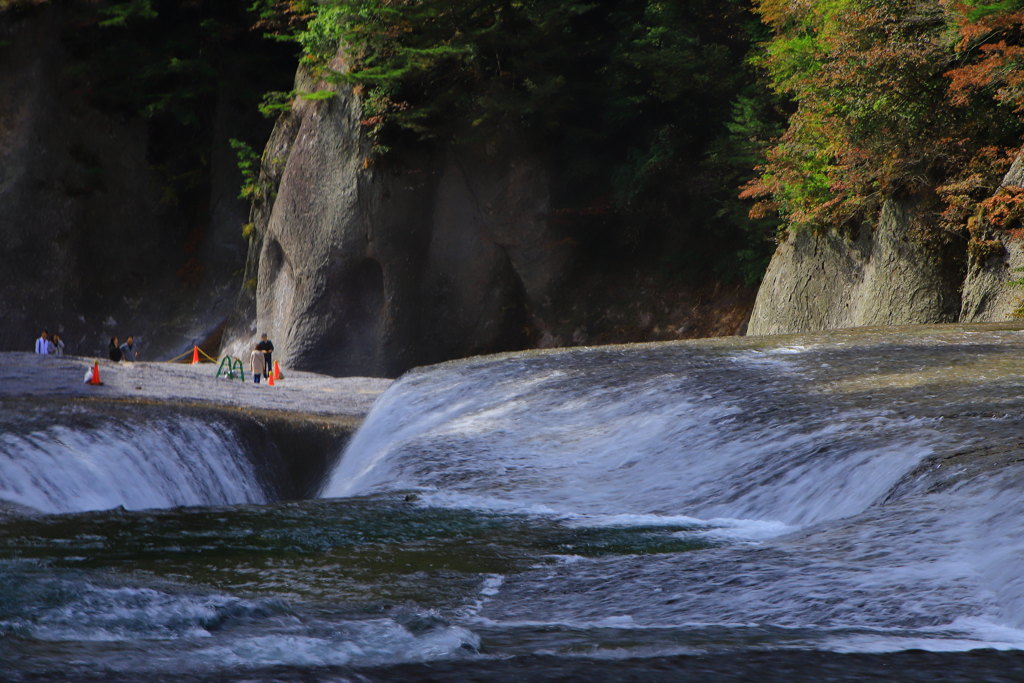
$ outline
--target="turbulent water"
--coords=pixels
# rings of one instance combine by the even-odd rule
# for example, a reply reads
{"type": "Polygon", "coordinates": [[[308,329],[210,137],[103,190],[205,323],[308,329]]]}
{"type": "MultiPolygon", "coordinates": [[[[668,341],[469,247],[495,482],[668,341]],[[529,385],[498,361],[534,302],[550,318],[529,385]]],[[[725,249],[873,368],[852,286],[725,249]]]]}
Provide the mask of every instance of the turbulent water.
{"type": "Polygon", "coordinates": [[[0,412],[0,501],[47,513],[66,513],[115,508],[142,509],[180,506],[267,502],[268,497],[251,463],[240,446],[238,433],[228,424],[207,418],[171,416],[151,418],[149,411],[117,409],[101,412],[74,405],[58,411],[52,406],[29,404],[0,412]]]}
{"type": "Polygon", "coordinates": [[[6,415],[0,442],[0,499],[50,514],[0,521],[0,657],[10,678],[247,680],[474,679],[569,678],[695,680],[1021,680],[1024,676],[1024,454],[1020,414],[1024,404],[1024,333],[988,326],[850,332],[799,338],[742,339],[510,355],[450,363],[411,372],[386,391],[326,482],[319,501],[271,502],[227,426],[38,416],[34,424],[6,415]]]}

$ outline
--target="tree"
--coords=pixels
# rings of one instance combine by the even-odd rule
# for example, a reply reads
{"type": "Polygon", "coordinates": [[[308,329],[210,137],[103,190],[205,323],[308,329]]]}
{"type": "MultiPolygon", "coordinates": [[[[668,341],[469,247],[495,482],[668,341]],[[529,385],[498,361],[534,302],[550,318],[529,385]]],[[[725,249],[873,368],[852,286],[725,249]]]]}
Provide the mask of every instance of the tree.
{"type": "MultiPolygon", "coordinates": [[[[557,218],[572,225],[580,240],[618,254],[635,250],[688,254],[687,268],[709,263],[708,254],[736,253],[736,244],[749,242],[745,231],[751,224],[735,195],[735,185],[748,177],[760,144],[752,118],[774,119],[773,100],[752,84],[757,77],[747,60],[753,37],[763,30],[745,0],[670,2],[651,0],[576,1],[555,3],[542,0],[326,0],[290,4],[291,17],[307,16],[304,26],[288,29],[304,49],[306,61],[330,80],[356,88],[362,98],[364,126],[381,160],[402,156],[412,147],[436,143],[471,144],[509,139],[550,155],[558,171],[557,218]],[[345,70],[330,71],[338,45],[344,45],[345,70]],[[728,184],[710,187],[712,177],[728,184]]],[[[769,247],[759,233],[751,262],[763,262],[769,247]]],[[[773,230],[769,223],[756,223],[760,232],[773,230]]],[[[722,266],[739,274],[737,264],[722,266]]]]}
{"type": "Polygon", "coordinates": [[[762,200],[760,210],[777,209],[791,225],[821,228],[854,225],[874,215],[884,198],[911,194],[928,195],[954,180],[977,152],[1018,134],[1000,110],[984,103],[960,108],[950,101],[947,74],[957,64],[956,33],[951,31],[950,15],[943,5],[923,0],[817,0],[807,3],[792,3],[781,0],[759,0],[759,11],[775,32],[764,61],[776,89],[794,100],[796,108],[782,137],[773,148],[759,178],[745,192],[762,200]]]}

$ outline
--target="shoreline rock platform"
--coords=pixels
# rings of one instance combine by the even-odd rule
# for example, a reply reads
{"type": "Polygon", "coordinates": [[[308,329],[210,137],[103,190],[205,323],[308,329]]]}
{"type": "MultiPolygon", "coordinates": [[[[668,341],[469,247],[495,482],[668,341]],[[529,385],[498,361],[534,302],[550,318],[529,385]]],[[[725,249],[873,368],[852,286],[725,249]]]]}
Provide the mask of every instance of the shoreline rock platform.
{"type": "Polygon", "coordinates": [[[217,365],[210,363],[195,364],[138,361],[127,363],[88,357],[66,356],[43,356],[28,352],[0,352],[0,402],[14,400],[93,401],[191,407],[258,415],[270,418],[332,424],[352,430],[365,418],[376,399],[394,380],[383,378],[357,377],[334,377],[308,372],[282,369],[283,378],[270,387],[265,380],[256,385],[247,370],[245,380],[216,378],[217,365]],[[98,362],[101,385],[92,385],[85,382],[83,377],[98,362]]]}

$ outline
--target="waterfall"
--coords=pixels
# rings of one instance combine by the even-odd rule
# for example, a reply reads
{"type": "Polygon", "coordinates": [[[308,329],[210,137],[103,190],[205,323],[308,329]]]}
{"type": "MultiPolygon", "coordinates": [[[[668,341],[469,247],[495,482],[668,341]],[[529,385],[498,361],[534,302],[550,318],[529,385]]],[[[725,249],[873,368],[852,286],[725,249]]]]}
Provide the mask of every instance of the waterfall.
{"type": "Polygon", "coordinates": [[[321,495],[339,497],[416,491],[421,504],[553,516],[575,526],[672,527],[726,544],[714,551],[670,556],[580,561],[506,578],[500,596],[480,613],[489,623],[531,624],[538,613],[573,628],[589,628],[610,614],[629,614],[628,624],[639,628],[729,623],[836,629],[827,647],[851,651],[889,651],[895,648],[968,649],[975,643],[1017,648],[1024,640],[1024,583],[1016,569],[1024,559],[1024,506],[1018,498],[1024,471],[1019,465],[1019,386],[1013,381],[977,385],[969,368],[1002,347],[919,339],[865,351],[854,338],[816,347],[719,343],[588,349],[473,359],[420,369],[401,378],[382,396],[346,450],[321,495]]]}
{"type": "Polygon", "coordinates": [[[80,678],[108,671],[135,679],[174,673],[203,678],[258,678],[263,675],[488,678],[522,678],[524,662],[572,679],[579,658],[592,659],[599,676],[617,661],[634,678],[656,677],[688,661],[695,677],[717,679],[706,663],[746,663],[743,679],[792,673],[863,680],[902,671],[915,680],[995,678],[1016,665],[1024,642],[1024,461],[1021,457],[1024,333],[990,327],[849,331],[816,336],[722,340],[520,353],[469,359],[413,370],[383,393],[343,453],[296,422],[266,422],[193,408],[29,399],[0,411],[0,512],[25,506],[45,512],[125,508],[190,507],[37,516],[0,515],[0,657],[16,677],[80,678]],[[275,500],[314,487],[336,455],[316,500],[275,500]],[[270,500],[275,504],[204,506],[270,500]]]}
{"type": "Polygon", "coordinates": [[[625,349],[596,349],[464,361],[418,370],[402,378],[385,393],[348,447],[322,494],[327,498],[412,488],[447,504],[600,516],[642,515],[743,518],[799,526],[855,514],[873,504],[932,451],[938,436],[928,419],[903,417],[820,394],[806,376],[787,371],[784,360],[797,352],[788,348],[767,352],[703,350],[695,346],[666,346],[625,349]]]}
{"type": "Polygon", "coordinates": [[[116,508],[137,509],[266,502],[267,497],[233,427],[215,419],[137,414],[132,420],[97,413],[84,416],[79,413],[52,418],[53,424],[16,429],[8,427],[0,435],[0,500],[46,513],[65,513],[116,508]]]}

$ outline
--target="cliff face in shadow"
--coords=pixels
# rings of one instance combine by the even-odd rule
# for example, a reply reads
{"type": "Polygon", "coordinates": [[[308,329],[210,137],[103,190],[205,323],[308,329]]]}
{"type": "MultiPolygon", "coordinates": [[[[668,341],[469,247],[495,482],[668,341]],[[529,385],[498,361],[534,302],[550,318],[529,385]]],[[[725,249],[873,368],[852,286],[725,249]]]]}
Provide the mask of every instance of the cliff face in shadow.
{"type": "MultiPolygon", "coordinates": [[[[266,131],[250,123],[256,104],[242,95],[282,87],[252,65],[273,55],[253,55],[248,19],[233,15],[205,23],[195,12],[244,13],[245,4],[159,2],[159,18],[121,30],[102,26],[103,11],[118,3],[27,3],[0,16],[0,234],[5,246],[0,349],[29,350],[41,327],[62,334],[69,353],[103,355],[109,337],[134,335],[144,360],[168,359],[197,343],[216,354],[221,327],[230,319],[225,349],[243,357],[259,332],[269,332],[283,364],[337,374],[396,375],[415,365],[501,350],[736,334],[744,328],[754,290],[703,276],[684,281],[660,243],[639,254],[619,247],[631,226],[581,227],[563,213],[567,205],[552,198],[571,158],[553,159],[522,139],[488,140],[403,153],[401,163],[372,161],[362,135],[358,102],[345,92],[326,102],[299,101],[278,123],[262,163],[267,191],[249,215],[237,195],[241,181],[228,138],[245,136],[256,145],[266,131]],[[182,61],[191,55],[204,80],[181,84],[182,75],[158,74],[159,88],[150,93],[138,78],[152,67],[182,61]],[[162,53],[147,50],[175,32],[191,32],[200,49],[162,53]],[[192,108],[178,112],[192,127],[168,124],[163,93],[192,108]],[[255,226],[248,253],[240,234],[247,221],[255,226]]],[[[665,210],[654,234],[682,233],[681,211],[665,210]]],[[[701,265],[708,250],[687,249],[688,233],[671,246],[701,265]]],[[[687,229],[703,235],[703,224],[691,215],[687,229]]],[[[286,52],[287,73],[294,72],[294,55],[286,52]]],[[[570,210],[590,211],[582,200],[570,210]]]]}
{"type": "Polygon", "coordinates": [[[359,101],[342,93],[327,103],[302,102],[280,125],[266,153],[283,167],[280,183],[262,235],[255,302],[257,328],[270,333],[287,365],[336,374],[395,375],[411,366],[463,355],[529,346],[529,302],[543,302],[565,270],[566,246],[556,245],[543,220],[548,205],[545,169],[530,159],[478,159],[459,151],[385,170],[368,165],[359,125],[359,101]]]}
{"type": "MultiPolygon", "coordinates": [[[[62,335],[69,353],[104,354],[110,336],[134,334],[145,359],[168,357],[211,334],[232,310],[246,245],[239,235],[248,209],[237,197],[240,179],[228,139],[252,106],[239,98],[239,60],[219,63],[220,84],[205,92],[194,113],[202,135],[191,140],[153,116],[112,102],[109,95],[142,97],[124,74],[142,71],[144,66],[116,59],[123,36],[104,33],[92,4],[68,2],[0,13],[0,210],[0,239],[4,243],[3,295],[0,299],[0,349],[28,350],[42,327],[62,335]],[[202,160],[202,167],[182,162],[186,153],[202,160]]],[[[158,33],[166,28],[158,23],[147,29],[158,33]]]]}
{"type": "MultiPolygon", "coordinates": [[[[501,153],[481,147],[450,146],[406,156],[400,163],[376,164],[361,133],[359,100],[343,90],[326,102],[299,101],[280,119],[263,156],[265,200],[257,202],[252,213],[256,234],[250,254],[248,282],[240,307],[253,311],[230,330],[226,349],[241,355],[258,333],[267,332],[278,348],[278,358],[288,366],[339,375],[395,376],[414,366],[483,353],[538,347],[668,339],[738,333],[742,329],[753,298],[751,288],[667,283],[622,259],[618,267],[605,267],[581,253],[578,241],[553,217],[551,164],[506,141],[501,153]]],[[[300,71],[296,90],[314,90],[300,71]]]]}

